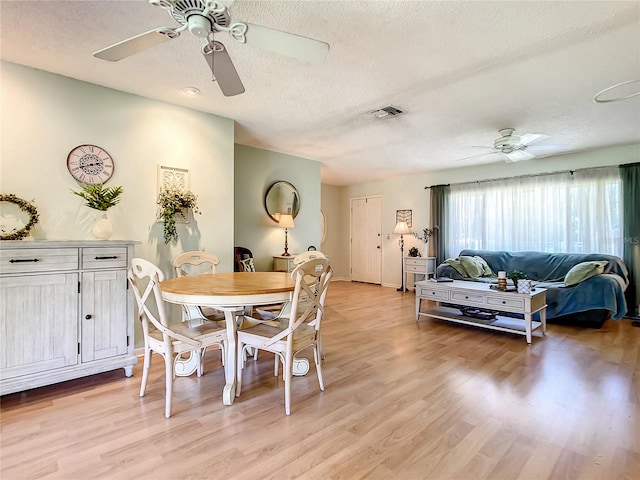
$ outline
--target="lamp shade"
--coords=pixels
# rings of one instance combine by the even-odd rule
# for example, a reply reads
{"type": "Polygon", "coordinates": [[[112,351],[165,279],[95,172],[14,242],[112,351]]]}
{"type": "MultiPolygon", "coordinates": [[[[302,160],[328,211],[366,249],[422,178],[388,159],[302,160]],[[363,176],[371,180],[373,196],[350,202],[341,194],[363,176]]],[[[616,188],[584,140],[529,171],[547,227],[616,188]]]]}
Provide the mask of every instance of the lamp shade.
{"type": "Polygon", "coordinates": [[[280,214],[279,226],[285,228],[294,228],[295,226],[293,218],[294,217],[290,214],[280,214]]]}
{"type": "Polygon", "coordinates": [[[403,235],[412,233],[408,226],[406,221],[398,221],[396,225],[393,232],[395,234],[399,234],[403,235]]]}

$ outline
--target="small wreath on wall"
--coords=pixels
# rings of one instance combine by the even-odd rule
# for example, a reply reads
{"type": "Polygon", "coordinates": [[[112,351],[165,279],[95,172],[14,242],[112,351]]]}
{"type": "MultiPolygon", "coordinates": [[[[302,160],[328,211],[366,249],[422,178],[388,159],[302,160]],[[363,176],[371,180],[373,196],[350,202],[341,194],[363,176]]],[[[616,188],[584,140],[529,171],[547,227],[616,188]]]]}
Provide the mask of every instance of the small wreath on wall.
{"type": "MultiPolygon", "coordinates": [[[[0,202],[6,202],[14,204],[22,211],[29,215],[29,221],[21,228],[15,227],[11,228],[3,223],[0,227],[0,240],[20,240],[28,236],[31,229],[39,222],[39,216],[36,207],[31,203],[15,196],[14,194],[0,194],[0,202]]],[[[19,223],[19,219],[16,219],[14,223],[19,223]]]]}

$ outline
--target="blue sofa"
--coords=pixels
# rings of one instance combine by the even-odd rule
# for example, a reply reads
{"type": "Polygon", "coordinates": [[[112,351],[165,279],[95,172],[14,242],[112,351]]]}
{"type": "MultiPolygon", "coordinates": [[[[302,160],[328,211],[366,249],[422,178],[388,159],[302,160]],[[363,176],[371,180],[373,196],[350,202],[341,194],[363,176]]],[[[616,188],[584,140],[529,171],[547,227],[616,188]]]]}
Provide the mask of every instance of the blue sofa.
{"type": "MultiPolygon", "coordinates": [[[[478,256],[484,259],[493,272],[518,270],[526,273],[536,286],[547,288],[547,317],[551,319],[557,318],[569,321],[573,319],[587,323],[599,322],[600,324],[610,316],[617,321],[627,313],[627,308],[624,292],[629,283],[628,272],[624,262],[619,257],[601,254],[592,254],[496,251],[476,250],[462,250],[458,256],[478,256]],[[564,286],[564,277],[572,267],[582,262],[608,260],[603,274],[596,275],[573,286],[564,286]]],[[[497,283],[497,279],[489,277],[475,278],[464,277],[455,269],[446,262],[438,266],[436,275],[461,280],[497,283]]]]}

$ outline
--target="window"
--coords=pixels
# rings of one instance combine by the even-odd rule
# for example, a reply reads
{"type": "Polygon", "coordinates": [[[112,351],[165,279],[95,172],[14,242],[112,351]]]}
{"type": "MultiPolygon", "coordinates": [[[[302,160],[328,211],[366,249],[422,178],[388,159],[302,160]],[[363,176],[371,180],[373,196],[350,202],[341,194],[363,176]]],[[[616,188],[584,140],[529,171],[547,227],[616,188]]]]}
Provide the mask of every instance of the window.
{"type": "Polygon", "coordinates": [[[450,185],[447,214],[447,239],[446,254],[448,258],[457,256],[462,249],[559,252],[578,253],[600,253],[622,256],[622,204],[621,183],[618,167],[578,170],[580,171],[454,185],[450,185]]]}

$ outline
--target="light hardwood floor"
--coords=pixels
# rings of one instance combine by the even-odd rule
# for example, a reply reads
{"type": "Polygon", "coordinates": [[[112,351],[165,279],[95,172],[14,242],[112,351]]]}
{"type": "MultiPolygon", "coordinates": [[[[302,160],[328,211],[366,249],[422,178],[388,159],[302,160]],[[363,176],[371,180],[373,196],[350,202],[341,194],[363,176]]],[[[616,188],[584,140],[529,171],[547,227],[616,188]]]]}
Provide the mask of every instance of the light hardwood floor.
{"type": "Polygon", "coordinates": [[[165,420],[163,366],[160,357],[155,357],[145,398],[139,398],[140,364],[130,379],[121,370],[3,397],[1,408],[0,476],[4,480],[28,478],[87,479],[175,479],[262,478],[345,479],[640,479],[640,328],[632,328],[630,320],[607,321],[601,330],[550,325],[545,338],[537,331],[530,347],[522,337],[427,319],[414,322],[414,294],[371,285],[334,282],[330,285],[324,329],[325,392],[319,392],[315,371],[292,380],[292,416],[284,415],[282,380],[272,377],[273,357],[261,351],[259,361],[248,360],[241,396],[233,406],[222,406],[223,373],[218,351],[208,352],[205,377],[177,378],[174,389],[173,417],[165,420]]]}

